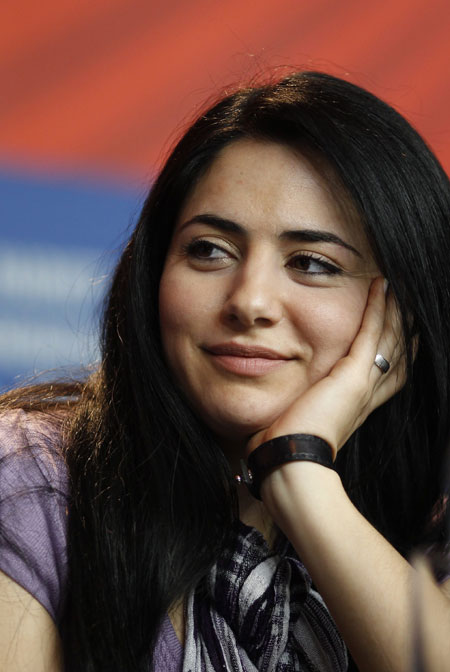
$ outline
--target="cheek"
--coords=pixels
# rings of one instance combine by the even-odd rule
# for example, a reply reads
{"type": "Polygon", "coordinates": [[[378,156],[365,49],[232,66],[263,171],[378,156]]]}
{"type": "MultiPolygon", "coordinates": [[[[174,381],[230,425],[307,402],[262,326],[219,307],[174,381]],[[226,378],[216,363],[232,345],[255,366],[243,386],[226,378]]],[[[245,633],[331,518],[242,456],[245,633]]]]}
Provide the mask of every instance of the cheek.
{"type": "Polygon", "coordinates": [[[334,298],[332,294],[319,300],[312,302],[309,307],[307,323],[303,321],[309,343],[311,347],[310,376],[312,382],[328,374],[337,361],[347,354],[360,328],[367,300],[368,286],[357,292],[342,292],[334,298]]]}
{"type": "Polygon", "coordinates": [[[186,319],[186,312],[189,312],[189,308],[192,304],[192,297],[189,297],[189,293],[183,285],[173,280],[170,274],[164,273],[161,279],[159,294],[159,316],[162,342],[167,353],[167,345],[173,340],[174,336],[182,331],[189,320],[186,319]]]}
{"type": "Polygon", "coordinates": [[[183,340],[188,340],[209,327],[208,323],[213,311],[211,299],[204,286],[198,287],[196,283],[184,274],[181,278],[175,268],[163,273],[161,280],[159,292],[159,316],[162,342],[167,354],[170,345],[178,344],[183,340]]]}

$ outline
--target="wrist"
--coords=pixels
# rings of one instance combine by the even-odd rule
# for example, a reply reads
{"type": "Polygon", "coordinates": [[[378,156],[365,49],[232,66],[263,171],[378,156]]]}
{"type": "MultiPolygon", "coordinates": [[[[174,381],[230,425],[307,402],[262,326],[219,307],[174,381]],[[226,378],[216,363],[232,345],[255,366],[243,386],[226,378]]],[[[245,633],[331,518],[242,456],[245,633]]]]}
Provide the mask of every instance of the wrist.
{"type": "MultiPolygon", "coordinates": [[[[261,497],[263,502],[270,514],[282,529],[291,524],[299,528],[306,524],[310,514],[315,519],[318,514],[331,510],[335,512],[339,505],[340,499],[347,501],[347,496],[338,473],[317,463],[303,461],[286,463],[271,471],[264,480],[261,486],[261,497]]],[[[324,514],[329,518],[329,513],[324,514]]]]}

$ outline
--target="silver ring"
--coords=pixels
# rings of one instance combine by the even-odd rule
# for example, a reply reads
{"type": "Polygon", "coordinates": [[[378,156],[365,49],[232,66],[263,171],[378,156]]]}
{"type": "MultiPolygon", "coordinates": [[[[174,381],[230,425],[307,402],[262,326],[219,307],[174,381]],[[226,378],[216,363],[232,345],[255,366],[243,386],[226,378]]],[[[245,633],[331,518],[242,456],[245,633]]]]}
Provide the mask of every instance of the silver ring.
{"type": "Polygon", "coordinates": [[[380,370],[383,374],[387,373],[390,367],[390,363],[379,353],[377,353],[375,357],[374,363],[380,370]]]}

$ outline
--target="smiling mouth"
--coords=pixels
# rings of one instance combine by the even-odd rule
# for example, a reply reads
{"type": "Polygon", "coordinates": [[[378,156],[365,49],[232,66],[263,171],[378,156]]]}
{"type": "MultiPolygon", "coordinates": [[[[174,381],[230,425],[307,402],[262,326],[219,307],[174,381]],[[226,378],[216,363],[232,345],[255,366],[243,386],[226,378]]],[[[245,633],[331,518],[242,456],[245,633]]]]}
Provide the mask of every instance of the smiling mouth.
{"type": "Polygon", "coordinates": [[[211,358],[212,362],[219,367],[237,375],[252,377],[260,377],[283,366],[292,359],[269,348],[258,346],[246,346],[235,344],[220,344],[213,346],[208,346],[203,348],[211,358]]]}

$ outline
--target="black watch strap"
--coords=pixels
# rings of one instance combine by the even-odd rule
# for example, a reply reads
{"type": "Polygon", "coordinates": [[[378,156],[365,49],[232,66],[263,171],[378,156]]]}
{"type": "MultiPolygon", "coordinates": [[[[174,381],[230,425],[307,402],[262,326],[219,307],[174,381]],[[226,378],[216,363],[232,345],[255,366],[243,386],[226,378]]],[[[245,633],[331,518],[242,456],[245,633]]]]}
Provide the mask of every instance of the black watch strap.
{"type": "Polygon", "coordinates": [[[241,459],[242,475],[238,479],[246,484],[252,495],[257,499],[261,499],[260,492],[261,484],[264,478],[270,470],[285,463],[293,461],[310,461],[318,463],[329,468],[334,469],[332,449],[326,441],[316,436],[307,434],[294,434],[277,437],[260,445],[249,455],[247,465],[241,459]]]}

